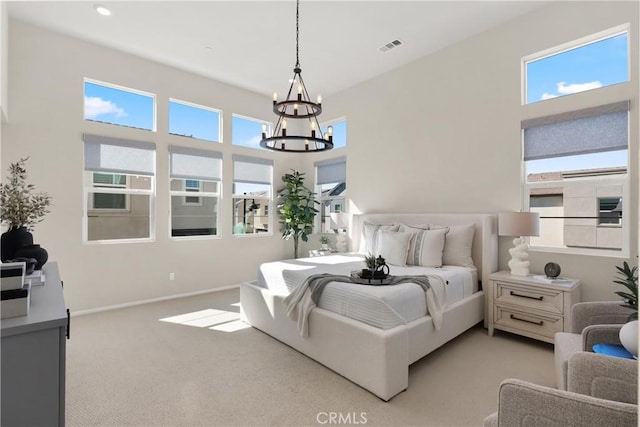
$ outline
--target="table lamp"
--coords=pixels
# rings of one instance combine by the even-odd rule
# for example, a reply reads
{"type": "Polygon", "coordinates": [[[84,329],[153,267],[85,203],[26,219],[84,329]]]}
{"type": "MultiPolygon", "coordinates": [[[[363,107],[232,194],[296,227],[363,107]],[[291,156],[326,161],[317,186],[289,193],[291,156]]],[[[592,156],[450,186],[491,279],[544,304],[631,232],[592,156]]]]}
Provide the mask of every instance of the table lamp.
{"type": "Polygon", "coordinates": [[[348,238],[346,233],[346,229],[349,224],[349,217],[347,213],[341,212],[334,212],[330,214],[331,224],[331,228],[337,230],[336,243],[336,250],[339,252],[348,252],[348,238]]]}
{"type": "Polygon", "coordinates": [[[505,212],[498,215],[498,234],[501,236],[516,236],[513,241],[514,247],[510,249],[511,259],[508,263],[512,275],[521,276],[529,276],[528,245],[523,237],[528,236],[540,236],[539,218],[540,219],[539,213],[531,212],[505,212]]]}

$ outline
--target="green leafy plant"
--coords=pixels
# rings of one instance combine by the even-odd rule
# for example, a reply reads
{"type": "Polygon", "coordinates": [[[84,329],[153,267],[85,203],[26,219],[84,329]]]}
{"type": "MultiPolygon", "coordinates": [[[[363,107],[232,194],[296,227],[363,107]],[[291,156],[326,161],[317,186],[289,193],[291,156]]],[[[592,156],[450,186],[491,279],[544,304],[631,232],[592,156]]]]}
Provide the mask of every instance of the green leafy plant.
{"type": "Polygon", "coordinates": [[[638,267],[634,266],[632,269],[625,260],[622,267],[616,266],[618,273],[617,280],[614,280],[614,283],[621,285],[628,289],[629,292],[621,291],[614,292],[615,294],[623,298],[626,303],[621,306],[631,308],[633,311],[627,320],[630,321],[638,319],[638,267]]]}
{"type": "Polygon", "coordinates": [[[319,239],[320,243],[324,245],[326,245],[330,244],[331,241],[329,237],[327,236],[321,236],[319,239]]]}
{"type": "Polygon", "coordinates": [[[318,211],[314,206],[319,203],[315,198],[315,193],[304,185],[304,174],[292,169],[292,173],[288,173],[282,176],[285,187],[278,191],[278,197],[279,201],[277,207],[281,226],[282,236],[285,239],[293,238],[294,242],[294,257],[298,258],[298,253],[299,239],[301,238],[304,242],[308,242],[308,236],[313,233],[314,217],[318,211]]]}
{"type": "Polygon", "coordinates": [[[364,259],[367,269],[373,271],[377,268],[378,264],[377,257],[373,254],[369,253],[364,259]]]}
{"type": "Polygon", "coordinates": [[[46,214],[50,212],[48,208],[51,202],[50,196],[46,193],[34,191],[34,185],[26,183],[27,175],[25,164],[28,158],[24,158],[16,162],[11,164],[9,170],[8,182],[0,185],[0,221],[9,224],[9,230],[23,226],[31,231],[35,225],[43,220],[46,214]]]}

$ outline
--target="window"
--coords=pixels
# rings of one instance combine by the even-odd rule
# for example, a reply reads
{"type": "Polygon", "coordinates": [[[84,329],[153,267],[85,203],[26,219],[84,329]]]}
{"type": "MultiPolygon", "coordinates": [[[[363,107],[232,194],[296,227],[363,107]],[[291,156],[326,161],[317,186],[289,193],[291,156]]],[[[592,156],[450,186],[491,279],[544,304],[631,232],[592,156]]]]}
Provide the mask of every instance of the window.
{"type": "Polygon", "coordinates": [[[271,160],[244,156],[234,155],[233,160],[234,169],[233,176],[233,234],[246,234],[271,233],[271,221],[269,205],[271,201],[272,177],[273,162],[271,160]]]}
{"type": "Polygon", "coordinates": [[[628,214],[624,207],[624,200],[628,192],[628,119],[629,101],[625,101],[612,104],[523,121],[526,208],[533,212],[539,212],[541,217],[541,236],[531,238],[531,246],[571,249],[571,252],[606,254],[625,254],[628,250],[628,214]]]}
{"type": "Polygon", "coordinates": [[[213,236],[218,235],[218,208],[220,200],[220,190],[222,174],[222,154],[217,152],[176,146],[170,146],[170,185],[171,207],[171,237],[198,236],[213,236]],[[195,192],[198,196],[192,196],[195,192]]]}
{"type": "Polygon", "coordinates": [[[84,134],[84,187],[86,198],[83,220],[83,237],[85,242],[104,241],[118,241],[136,239],[153,239],[153,209],[155,186],[154,178],[155,172],[155,145],[151,143],[84,134]]]}
{"type": "MultiPolygon", "coordinates": [[[[202,191],[202,181],[198,180],[189,179],[185,179],[183,182],[183,190],[186,192],[198,192],[202,191]]],[[[186,206],[191,205],[201,206],[201,198],[196,196],[185,196],[182,204],[186,206]]]]}
{"type": "Polygon", "coordinates": [[[234,114],[232,117],[232,145],[265,150],[259,145],[262,138],[262,125],[266,124],[266,132],[269,136],[271,132],[271,123],[234,114]]]}
{"type": "MultiPolygon", "coordinates": [[[[129,199],[125,194],[109,193],[91,193],[92,198],[91,199],[90,205],[93,210],[101,209],[110,210],[128,210],[129,199]]],[[[93,188],[127,188],[127,175],[121,174],[114,174],[93,172],[93,188]]]]}
{"type": "Polygon", "coordinates": [[[629,66],[628,29],[619,27],[574,42],[523,58],[525,84],[524,99],[527,104],[625,82],[629,80],[629,66]]]}
{"type": "Polygon", "coordinates": [[[169,134],[215,142],[221,142],[220,124],[221,122],[221,112],[211,108],[172,99],[169,102],[169,134]]]}
{"type": "Polygon", "coordinates": [[[151,131],[155,131],[155,95],[110,84],[85,79],[84,84],[84,120],[99,122],[151,131]]]}
{"type": "Polygon", "coordinates": [[[347,141],[347,124],[346,119],[336,121],[327,123],[321,126],[321,131],[324,136],[327,132],[330,125],[332,129],[332,133],[334,148],[346,147],[347,141]]]}
{"type": "Polygon", "coordinates": [[[320,203],[319,213],[316,217],[316,230],[322,233],[331,233],[336,232],[342,227],[336,224],[336,217],[332,218],[331,214],[345,211],[346,201],[346,159],[342,157],[315,163],[316,177],[316,185],[315,192],[320,203]]]}

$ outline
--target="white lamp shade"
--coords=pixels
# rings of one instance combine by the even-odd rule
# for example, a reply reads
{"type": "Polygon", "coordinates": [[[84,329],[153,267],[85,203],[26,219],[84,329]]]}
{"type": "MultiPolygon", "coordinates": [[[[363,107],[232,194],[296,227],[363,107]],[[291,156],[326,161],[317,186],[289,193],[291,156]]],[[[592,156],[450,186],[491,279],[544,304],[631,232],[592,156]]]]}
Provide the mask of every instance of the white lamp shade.
{"type": "Polygon", "coordinates": [[[333,212],[335,213],[330,213],[331,224],[331,228],[334,229],[342,229],[348,227],[349,219],[348,214],[343,212],[333,212]]]}
{"type": "Polygon", "coordinates": [[[505,212],[503,213],[499,213],[498,220],[498,234],[501,236],[540,236],[540,217],[539,213],[533,212],[505,212]]]}

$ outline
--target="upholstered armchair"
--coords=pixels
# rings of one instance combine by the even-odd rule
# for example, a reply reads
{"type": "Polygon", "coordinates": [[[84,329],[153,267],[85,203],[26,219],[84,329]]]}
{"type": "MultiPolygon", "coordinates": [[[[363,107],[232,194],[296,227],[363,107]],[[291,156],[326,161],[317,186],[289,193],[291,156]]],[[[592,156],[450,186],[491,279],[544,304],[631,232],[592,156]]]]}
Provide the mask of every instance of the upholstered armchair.
{"type": "Polygon", "coordinates": [[[637,389],[637,361],[580,351],[571,356],[568,363],[567,384],[568,390],[560,390],[513,379],[508,379],[502,382],[499,389],[498,411],[484,420],[484,427],[537,426],[580,427],[594,426],[636,427],[638,422],[637,389]]]}
{"type": "Polygon", "coordinates": [[[571,355],[579,351],[593,352],[593,345],[600,343],[613,344],[620,344],[619,335],[620,328],[626,322],[631,310],[621,305],[622,301],[603,301],[599,302],[584,302],[575,304],[571,311],[571,332],[556,333],[554,338],[555,344],[554,353],[557,384],[557,388],[561,390],[567,390],[567,363],[571,355]]]}

